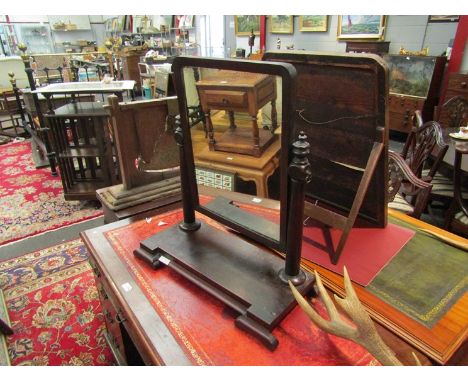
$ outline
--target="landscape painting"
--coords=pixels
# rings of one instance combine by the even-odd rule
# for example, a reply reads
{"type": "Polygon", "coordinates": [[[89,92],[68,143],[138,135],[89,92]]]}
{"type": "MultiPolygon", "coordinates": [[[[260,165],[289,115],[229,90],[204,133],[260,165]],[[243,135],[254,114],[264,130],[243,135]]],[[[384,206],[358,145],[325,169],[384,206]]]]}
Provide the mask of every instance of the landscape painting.
{"type": "Polygon", "coordinates": [[[320,15],[300,15],[299,18],[299,31],[304,32],[326,32],[328,28],[328,16],[320,15]]]}
{"type": "Polygon", "coordinates": [[[340,15],[338,18],[338,24],[337,39],[383,39],[385,28],[385,16],[367,15],[340,15]]]}
{"type": "Polygon", "coordinates": [[[238,15],[234,17],[235,19],[235,32],[236,36],[246,36],[250,35],[253,29],[254,34],[259,35],[260,31],[260,15],[238,15]]]}

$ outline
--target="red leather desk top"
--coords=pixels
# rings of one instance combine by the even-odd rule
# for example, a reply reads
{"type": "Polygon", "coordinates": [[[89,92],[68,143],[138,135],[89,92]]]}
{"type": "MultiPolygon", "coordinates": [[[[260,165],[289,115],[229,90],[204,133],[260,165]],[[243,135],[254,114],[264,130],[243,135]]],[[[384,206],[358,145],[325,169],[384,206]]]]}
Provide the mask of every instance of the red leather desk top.
{"type": "MultiPolygon", "coordinates": [[[[273,332],[280,342],[278,348],[272,352],[267,349],[256,339],[234,325],[234,315],[224,305],[166,267],[154,271],[145,263],[133,257],[133,250],[138,247],[140,241],[182,220],[182,211],[177,210],[140,221],[106,232],[105,236],[119,257],[138,284],[152,305],[193,364],[204,365],[364,365],[377,364],[376,360],[363,348],[347,340],[326,334],[314,326],[300,308],[296,307],[273,332]]],[[[203,216],[197,217],[204,222],[220,227],[217,223],[203,216]]],[[[323,313],[324,309],[320,301],[314,301],[315,306],[323,313]]]]}

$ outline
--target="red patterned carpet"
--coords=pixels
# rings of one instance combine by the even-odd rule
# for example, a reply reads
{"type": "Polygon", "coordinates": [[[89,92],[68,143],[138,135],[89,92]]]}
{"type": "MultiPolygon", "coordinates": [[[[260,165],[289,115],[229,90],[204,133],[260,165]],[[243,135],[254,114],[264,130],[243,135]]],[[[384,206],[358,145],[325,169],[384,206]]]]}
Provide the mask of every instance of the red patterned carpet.
{"type": "Polygon", "coordinates": [[[102,215],[101,210],[97,210],[91,206],[85,207],[78,201],[65,201],[60,177],[52,177],[49,168],[36,169],[32,160],[31,145],[29,141],[11,143],[0,146],[0,245],[48,230],[55,229],[102,215]]]}
{"type": "Polygon", "coordinates": [[[113,358],[104,338],[105,323],[92,271],[87,259],[87,253],[82,241],[78,239],[35,252],[0,263],[0,287],[3,291],[14,334],[7,337],[8,354],[12,365],[112,365],[113,358]]]}

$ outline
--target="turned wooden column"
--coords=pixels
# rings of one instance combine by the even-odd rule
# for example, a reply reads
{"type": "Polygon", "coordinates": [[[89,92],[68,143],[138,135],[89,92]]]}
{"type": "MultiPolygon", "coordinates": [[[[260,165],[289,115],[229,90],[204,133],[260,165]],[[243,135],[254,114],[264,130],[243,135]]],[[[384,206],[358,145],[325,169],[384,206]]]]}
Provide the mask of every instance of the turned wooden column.
{"type": "Polygon", "coordinates": [[[301,250],[302,246],[303,222],[304,201],[305,193],[305,185],[310,181],[312,172],[310,164],[307,157],[310,151],[310,145],[307,141],[307,136],[301,131],[298,137],[298,140],[293,143],[292,148],[292,160],[288,168],[289,190],[289,204],[288,208],[289,214],[287,220],[288,220],[285,268],[280,271],[279,275],[282,281],[286,283],[290,281],[295,285],[300,285],[305,281],[306,277],[304,271],[300,269],[301,250]]]}
{"type": "Polygon", "coordinates": [[[185,139],[182,127],[181,129],[180,114],[175,119],[175,123],[176,127],[175,132],[175,139],[179,147],[180,165],[180,171],[182,195],[182,203],[184,220],[178,226],[184,231],[194,231],[200,229],[201,223],[195,219],[195,211],[194,200],[190,181],[188,171],[185,150],[185,139]]]}

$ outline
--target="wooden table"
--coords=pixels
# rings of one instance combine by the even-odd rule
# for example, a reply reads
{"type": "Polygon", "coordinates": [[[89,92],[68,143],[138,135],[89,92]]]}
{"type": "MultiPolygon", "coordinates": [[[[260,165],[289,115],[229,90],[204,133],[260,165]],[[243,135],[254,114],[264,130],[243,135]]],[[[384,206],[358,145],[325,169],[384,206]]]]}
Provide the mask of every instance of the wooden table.
{"type": "Polygon", "coordinates": [[[268,198],[268,179],[279,166],[281,144],[279,136],[275,136],[273,142],[259,158],[253,157],[249,155],[237,154],[233,154],[220,151],[211,151],[207,148],[195,154],[195,166],[216,170],[226,171],[232,173],[236,173],[241,179],[255,182],[257,196],[264,198],[268,198]]]}
{"type": "MultiPolygon", "coordinates": [[[[453,166],[455,161],[456,149],[458,147],[468,147],[468,141],[460,140],[451,138],[449,134],[451,133],[458,132],[460,128],[443,128],[443,134],[444,140],[449,146],[449,147],[442,161],[448,164],[448,165],[453,166]]],[[[468,172],[468,156],[464,156],[461,161],[460,167],[464,172],[468,172]]]]}
{"type": "MultiPolygon", "coordinates": [[[[171,332],[166,321],[167,317],[163,317],[155,310],[138,283],[129,272],[128,267],[133,267],[136,260],[131,259],[125,264],[119,257],[110,241],[105,235],[114,230],[126,227],[130,224],[151,215],[153,219],[141,220],[141,224],[152,223],[157,224],[157,219],[152,215],[145,214],[138,217],[117,222],[83,232],[81,236],[89,251],[91,263],[95,271],[107,324],[110,334],[109,338],[118,357],[123,361],[126,353],[127,362],[132,363],[142,362],[150,365],[187,365],[192,363],[180,344],[171,332]]],[[[382,326],[377,323],[377,329],[386,342],[396,353],[400,360],[406,364],[415,364],[411,352],[415,352],[423,364],[431,364],[430,360],[417,350],[412,347],[382,326]]],[[[238,201],[245,203],[250,203],[251,196],[236,194],[238,201]]],[[[278,203],[270,200],[266,200],[261,203],[269,208],[278,207],[278,203]]],[[[223,349],[223,339],[220,333],[219,342],[220,351],[229,353],[230,349],[223,349]]],[[[200,333],[192,333],[194,342],[200,333]]],[[[194,319],[202,320],[195,311],[194,319]]],[[[291,354],[291,364],[295,364],[294,359],[294,354],[291,354]]],[[[159,213],[166,211],[172,207],[164,207],[159,213]]],[[[217,332],[217,327],[210,327],[210,331],[217,332]]],[[[251,357],[256,357],[255,352],[251,352],[251,357]]],[[[139,235],[135,232],[129,235],[139,235]]]]}
{"type": "Polygon", "coordinates": [[[257,117],[258,111],[269,102],[271,102],[271,110],[272,132],[277,126],[276,97],[277,99],[275,76],[261,74],[220,70],[204,78],[196,83],[202,109],[206,116],[206,119],[210,150],[217,150],[235,153],[247,154],[259,157],[272,141],[273,137],[269,130],[258,129],[257,117]],[[211,110],[228,110],[230,121],[230,129],[223,134],[218,140],[214,140],[214,129],[211,117],[211,110]],[[251,119],[251,131],[237,127],[234,118],[234,112],[247,112],[251,119]]]}
{"type": "MultiPolygon", "coordinates": [[[[72,97],[76,94],[114,94],[118,96],[120,101],[122,98],[122,93],[126,91],[131,91],[132,98],[134,98],[133,88],[135,87],[135,81],[131,80],[127,80],[125,81],[114,81],[107,84],[99,82],[72,82],[51,84],[37,89],[31,92],[34,94],[41,94],[49,100],[51,96],[58,94],[70,94],[72,97]]],[[[49,107],[49,113],[51,110],[49,107]]]]}

